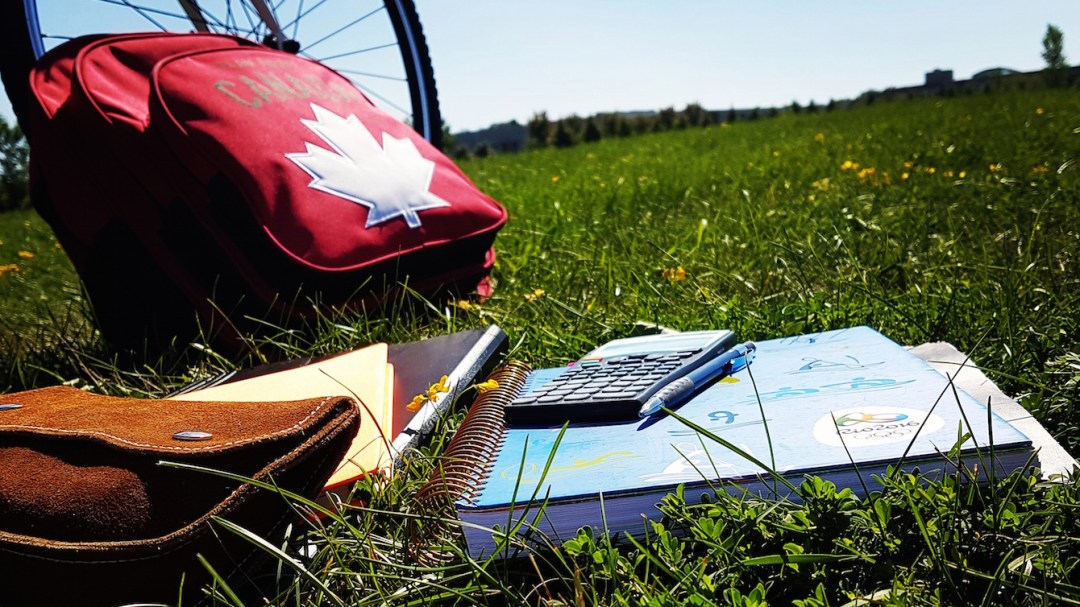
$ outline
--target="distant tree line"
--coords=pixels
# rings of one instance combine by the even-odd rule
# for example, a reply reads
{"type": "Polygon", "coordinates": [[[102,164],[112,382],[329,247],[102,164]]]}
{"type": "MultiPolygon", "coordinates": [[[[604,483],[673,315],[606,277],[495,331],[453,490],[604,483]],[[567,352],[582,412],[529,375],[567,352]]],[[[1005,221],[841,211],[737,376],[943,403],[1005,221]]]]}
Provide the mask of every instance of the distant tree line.
{"type": "Polygon", "coordinates": [[[672,107],[655,112],[633,114],[627,113],[602,113],[584,118],[575,115],[552,121],[545,112],[537,113],[527,124],[527,146],[531,149],[547,147],[565,148],[579,144],[595,142],[605,138],[626,137],[645,133],[660,132],[707,126],[716,122],[712,112],[694,102],[679,112],[672,107]]]}
{"type": "Polygon", "coordinates": [[[0,211],[29,208],[30,204],[28,182],[29,148],[26,140],[20,128],[16,125],[10,125],[0,116],[0,211]]]}

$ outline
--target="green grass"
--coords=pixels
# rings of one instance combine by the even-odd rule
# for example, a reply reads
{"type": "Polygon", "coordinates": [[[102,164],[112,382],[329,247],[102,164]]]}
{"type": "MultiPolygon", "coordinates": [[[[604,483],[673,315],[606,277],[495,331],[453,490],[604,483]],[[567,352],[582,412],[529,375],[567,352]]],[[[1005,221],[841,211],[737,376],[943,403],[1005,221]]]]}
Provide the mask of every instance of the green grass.
{"type": "MultiPolygon", "coordinates": [[[[40,220],[31,215],[0,215],[0,263],[18,263],[21,270],[0,277],[5,332],[0,345],[10,390],[65,381],[107,392],[156,395],[195,377],[236,365],[349,347],[376,340],[400,341],[497,322],[510,334],[514,355],[540,367],[566,363],[597,343],[629,333],[638,320],[683,329],[727,327],[752,340],[865,324],[904,344],[946,339],[967,352],[1009,393],[1017,396],[1073,454],[1080,452],[1080,346],[1080,95],[1042,90],[885,103],[833,113],[804,114],[464,162],[463,167],[480,187],[510,208],[511,221],[499,236],[496,295],[487,301],[394,310],[382,316],[329,318],[306,330],[254,340],[248,357],[226,361],[200,348],[160,359],[121,362],[111,356],[88,327],[76,280],[40,220]],[[34,259],[17,258],[18,249],[35,252],[34,259]]],[[[1055,604],[1080,602],[1080,491],[1075,483],[1048,486],[1018,475],[981,487],[952,479],[927,485],[908,475],[891,479],[871,501],[810,479],[800,506],[718,496],[706,504],[685,504],[675,495],[664,504],[668,517],[636,546],[611,547],[603,538],[584,534],[557,551],[536,553],[521,563],[477,563],[460,556],[440,565],[419,565],[410,551],[410,532],[444,523],[416,515],[410,495],[427,477],[458,416],[447,420],[424,451],[409,459],[405,472],[389,482],[371,482],[372,503],[316,534],[319,553],[304,564],[320,584],[302,575],[282,585],[289,604],[313,602],[330,591],[347,604],[424,602],[500,604],[799,604],[1055,604]]]]}

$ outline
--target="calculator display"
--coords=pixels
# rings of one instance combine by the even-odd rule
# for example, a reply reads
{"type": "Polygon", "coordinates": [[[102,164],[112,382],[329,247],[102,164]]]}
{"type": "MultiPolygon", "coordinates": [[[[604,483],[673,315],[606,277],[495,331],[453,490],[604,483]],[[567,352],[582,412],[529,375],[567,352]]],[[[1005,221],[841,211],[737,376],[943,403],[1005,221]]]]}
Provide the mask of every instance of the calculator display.
{"type": "Polygon", "coordinates": [[[670,383],[735,345],[735,335],[732,331],[718,330],[630,338],[611,341],[594,350],[547,382],[532,387],[505,406],[506,421],[512,424],[561,424],[567,421],[576,422],[617,421],[637,420],[639,410],[651,396],[670,383]]]}

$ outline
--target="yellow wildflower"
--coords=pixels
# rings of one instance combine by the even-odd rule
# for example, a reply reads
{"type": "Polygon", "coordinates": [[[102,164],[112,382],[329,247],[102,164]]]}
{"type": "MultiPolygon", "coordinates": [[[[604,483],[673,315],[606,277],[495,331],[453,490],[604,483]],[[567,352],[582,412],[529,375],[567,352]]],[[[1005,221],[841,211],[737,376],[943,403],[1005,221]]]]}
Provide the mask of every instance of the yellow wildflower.
{"type": "Polygon", "coordinates": [[[416,395],[409,404],[406,405],[406,409],[411,412],[415,412],[419,410],[423,405],[426,401],[425,395],[416,395]]]}
{"type": "Polygon", "coordinates": [[[911,175],[907,172],[903,172],[901,176],[901,180],[908,180],[910,176],[911,175]]]}
{"type": "Polygon", "coordinates": [[[778,157],[780,156],[780,152],[778,150],[772,152],[773,157],[778,157]]]}
{"type": "Polygon", "coordinates": [[[1000,163],[995,163],[997,164],[993,164],[989,165],[989,171],[992,172],[996,172],[1001,171],[1002,167],[1000,163]]]}
{"type": "Polygon", "coordinates": [[[850,170],[857,165],[850,160],[846,160],[842,163],[841,168],[841,170],[850,170]]]}
{"type": "Polygon", "coordinates": [[[440,392],[448,392],[450,388],[450,385],[448,381],[448,375],[443,374],[440,379],[434,386],[437,387],[440,392]]]}
{"type": "Polygon", "coordinates": [[[19,272],[20,270],[17,264],[5,264],[0,266],[0,278],[10,272],[19,272]]]}
{"type": "Polygon", "coordinates": [[[434,402],[437,398],[439,393],[445,393],[449,392],[450,388],[447,375],[443,375],[438,382],[431,385],[425,394],[416,395],[406,407],[410,411],[414,412],[419,410],[426,402],[434,402]]]}
{"type": "Polygon", "coordinates": [[[443,375],[440,380],[429,387],[426,396],[429,401],[435,401],[439,393],[444,393],[449,392],[448,375],[443,375]]]}
{"type": "Polygon", "coordinates": [[[872,176],[876,173],[876,169],[872,167],[867,167],[862,169],[858,172],[857,177],[861,180],[865,180],[869,177],[872,176]]]}
{"type": "Polygon", "coordinates": [[[1046,173],[1048,172],[1048,168],[1044,166],[1035,166],[1032,170],[1033,175],[1034,174],[1041,174],[1046,173]]]}
{"type": "Polygon", "coordinates": [[[682,265],[675,268],[666,268],[662,270],[662,277],[672,283],[678,282],[684,280],[686,277],[686,273],[682,265]]]}
{"type": "Polygon", "coordinates": [[[905,161],[902,166],[906,169],[910,169],[913,167],[913,163],[910,161],[905,161]]]}
{"type": "Polygon", "coordinates": [[[497,389],[499,385],[497,381],[493,379],[488,380],[475,385],[477,392],[481,394],[497,389]]]}
{"type": "Polygon", "coordinates": [[[966,171],[960,171],[958,175],[958,177],[962,179],[966,177],[966,171]]]}
{"type": "Polygon", "coordinates": [[[722,122],[720,125],[721,128],[729,128],[729,123],[725,121],[726,122],[722,122]]]}
{"type": "Polygon", "coordinates": [[[20,250],[17,254],[20,258],[29,260],[34,258],[35,254],[32,252],[24,250],[20,250]]]}
{"type": "Polygon", "coordinates": [[[1038,107],[1035,111],[1036,115],[1041,116],[1045,113],[1045,111],[1042,107],[1038,107]]]}
{"type": "Polygon", "coordinates": [[[534,302],[544,295],[545,291],[541,288],[537,288],[531,293],[525,295],[524,297],[527,302],[534,302]]]}
{"type": "Polygon", "coordinates": [[[813,189],[824,191],[829,189],[830,183],[830,178],[826,177],[812,183],[811,186],[813,189]]]}
{"type": "Polygon", "coordinates": [[[934,167],[929,167],[928,166],[927,171],[929,174],[935,174],[936,172],[936,168],[934,167]]]}
{"type": "Polygon", "coordinates": [[[551,181],[553,184],[557,184],[560,180],[561,176],[559,175],[554,175],[551,177],[551,181]]]}
{"type": "Polygon", "coordinates": [[[455,306],[461,310],[468,311],[473,309],[473,305],[470,301],[463,299],[455,301],[455,306]]]}
{"type": "Polygon", "coordinates": [[[951,170],[948,170],[944,171],[943,176],[947,178],[950,178],[954,176],[954,172],[951,170]]]}
{"type": "Polygon", "coordinates": [[[820,132],[815,135],[815,141],[819,143],[823,143],[825,140],[825,134],[820,132]]]}

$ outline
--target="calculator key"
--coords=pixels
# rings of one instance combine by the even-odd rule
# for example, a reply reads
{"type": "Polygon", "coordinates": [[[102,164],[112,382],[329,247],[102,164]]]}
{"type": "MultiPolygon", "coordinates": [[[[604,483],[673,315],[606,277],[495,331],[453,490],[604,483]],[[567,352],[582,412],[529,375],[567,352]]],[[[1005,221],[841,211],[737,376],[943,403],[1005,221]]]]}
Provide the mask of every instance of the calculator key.
{"type": "Polygon", "coordinates": [[[538,398],[536,402],[544,404],[559,402],[563,400],[563,396],[549,395],[545,395],[538,398]]]}
{"type": "Polygon", "coordinates": [[[592,395],[590,394],[577,392],[567,395],[564,399],[565,401],[570,402],[580,401],[589,399],[592,395]]]}
{"type": "Polygon", "coordinates": [[[603,400],[621,400],[633,398],[636,394],[635,392],[626,391],[622,392],[600,393],[596,398],[603,400]]]}

